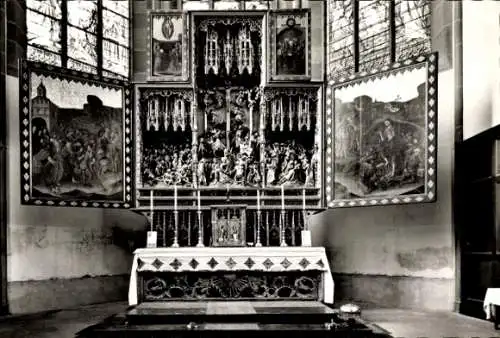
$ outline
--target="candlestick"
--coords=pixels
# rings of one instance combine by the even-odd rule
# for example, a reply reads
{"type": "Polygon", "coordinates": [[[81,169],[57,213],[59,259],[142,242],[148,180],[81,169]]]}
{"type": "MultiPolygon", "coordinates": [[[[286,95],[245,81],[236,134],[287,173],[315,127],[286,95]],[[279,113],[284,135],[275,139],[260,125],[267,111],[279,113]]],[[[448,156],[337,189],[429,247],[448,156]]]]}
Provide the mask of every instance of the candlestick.
{"type": "Polygon", "coordinates": [[[306,208],[306,196],[305,189],[303,189],[302,193],[304,194],[302,194],[303,200],[302,198],[303,202],[303,209],[305,212],[306,208]]]}
{"type": "Polygon", "coordinates": [[[153,190],[151,190],[150,193],[150,207],[151,221],[150,223],[151,231],[153,231],[153,222],[154,218],[153,211],[154,207],[153,194],[153,190]]]}
{"type": "Polygon", "coordinates": [[[261,190],[257,189],[257,210],[260,210],[260,191],[261,190]]]}
{"type": "Polygon", "coordinates": [[[200,208],[200,206],[197,212],[198,220],[198,242],[196,246],[199,247],[204,247],[203,240],[203,221],[202,212],[200,208]]]}
{"type": "Polygon", "coordinates": [[[197,193],[197,197],[198,211],[202,210],[201,209],[201,203],[200,190],[198,190],[197,193]]]}
{"type": "Polygon", "coordinates": [[[260,206],[257,211],[257,223],[256,227],[257,227],[256,236],[256,238],[257,236],[255,245],[256,247],[260,247],[262,246],[260,233],[260,229],[262,221],[262,216],[260,208],[260,206]]]}
{"type": "Polygon", "coordinates": [[[284,185],[281,185],[281,196],[282,206],[282,210],[286,209],[285,208],[285,198],[284,189],[284,185]]]}
{"type": "Polygon", "coordinates": [[[174,210],[174,240],[172,246],[172,247],[176,248],[179,247],[178,238],[178,231],[179,215],[177,210],[174,210]]]}
{"type": "Polygon", "coordinates": [[[177,210],[178,208],[178,200],[177,202],[178,198],[177,187],[178,186],[174,185],[174,210],[177,210]]]}
{"type": "Polygon", "coordinates": [[[284,247],[288,246],[287,245],[285,237],[286,217],[286,212],[284,208],[283,208],[281,212],[280,229],[280,246],[284,247]]]}

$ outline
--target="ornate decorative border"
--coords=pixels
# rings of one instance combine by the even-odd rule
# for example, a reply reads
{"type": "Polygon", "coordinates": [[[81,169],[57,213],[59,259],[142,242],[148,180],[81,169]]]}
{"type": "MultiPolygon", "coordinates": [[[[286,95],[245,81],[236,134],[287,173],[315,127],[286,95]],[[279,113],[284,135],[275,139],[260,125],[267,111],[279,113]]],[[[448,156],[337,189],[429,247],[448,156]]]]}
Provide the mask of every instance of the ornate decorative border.
{"type": "Polygon", "coordinates": [[[19,97],[20,121],[20,149],[21,159],[20,163],[21,183],[21,204],[26,205],[53,206],[80,207],[109,208],[130,208],[133,200],[133,191],[132,187],[133,177],[132,165],[133,159],[132,149],[133,139],[132,130],[133,126],[131,104],[131,93],[128,82],[116,79],[100,77],[96,75],[31,61],[21,60],[20,65],[19,97]],[[103,88],[119,88],[123,90],[123,164],[123,200],[117,201],[67,200],[40,198],[33,198],[31,194],[31,137],[30,82],[32,73],[70,81],[103,88]]]}
{"type": "Polygon", "coordinates": [[[189,65],[190,61],[189,54],[189,36],[188,32],[189,22],[189,15],[181,11],[151,11],[148,13],[147,26],[147,80],[150,82],[156,81],[165,82],[189,82],[189,65]],[[164,16],[181,17],[182,19],[183,32],[182,37],[182,73],[180,76],[174,75],[153,75],[152,51],[153,47],[151,42],[152,40],[152,16],[164,16]]]}
{"type": "Polygon", "coordinates": [[[269,60],[268,65],[269,81],[302,81],[311,79],[311,14],[310,9],[286,9],[282,10],[272,10],[269,14],[269,60]],[[286,15],[306,16],[307,20],[306,41],[306,74],[302,75],[280,75],[276,73],[276,22],[278,16],[288,16],[286,15]]]}
{"type": "Polygon", "coordinates": [[[326,206],[332,208],[363,206],[388,205],[431,202],[436,201],[437,171],[437,141],[438,81],[438,53],[436,52],[392,64],[379,69],[375,69],[369,72],[365,72],[329,81],[326,94],[326,139],[325,168],[326,206]],[[370,81],[374,79],[384,79],[396,74],[425,66],[427,70],[427,84],[426,93],[427,97],[426,128],[427,143],[426,156],[426,178],[424,183],[426,192],[422,194],[406,195],[376,198],[342,199],[336,199],[334,189],[334,170],[335,166],[334,151],[335,146],[334,129],[334,113],[335,91],[352,85],[370,81]]]}

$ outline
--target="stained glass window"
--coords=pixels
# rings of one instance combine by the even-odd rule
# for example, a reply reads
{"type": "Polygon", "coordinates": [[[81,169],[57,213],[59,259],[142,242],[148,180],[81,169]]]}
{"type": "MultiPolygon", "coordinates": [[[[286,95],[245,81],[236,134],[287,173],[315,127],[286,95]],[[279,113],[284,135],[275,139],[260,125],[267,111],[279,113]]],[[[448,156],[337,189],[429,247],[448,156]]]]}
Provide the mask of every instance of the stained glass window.
{"type": "Polygon", "coordinates": [[[97,30],[98,12],[97,0],[72,0],[67,2],[67,7],[69,15],[68,16],[68,23],[73,26],[95,34],[97,30]]]}
{"type": "Polygon", "coordinates": [[[265,10],[269,9],[269,2],[266,0],[260,0],[256,1],[248,0],[250,1],[245,1],[245,9],[248,10],[265,10]]]}
{"type": "Polygon", "coordinates": [[[126,78],[129,73],[129,40],[130,38],[128,14],[129,10],[127,1],[114,1],[109,0],[104,1],[103,18],[103,70],[107,71],[106,74],[111,73],[117,74],[126,78]]]}
{"type": "Polygon", "coordinates": [[[329,6],[328,39],[329,43],[328,54],[328,72],[336,77],[344,76],[354,72],[354,53],[353,22],[354,18],[353,13],[353,0],[348,0],[344,1],[330,1],[328,5],[329,6]]]}
{"type": "Polygon", "coordinates": [[[35,1],[33,5],[27,9],[26,16],[27,27],[29,27],[27,35],[28,46],[27,55],[43,62],[59,66],[61,63],[61,59],[60,55],[62,46],[61,39],[61,5],[60,1],[53,1],[49,7],[48,2],[40,1],[35,1]]]}
{"type": "Polygon", "coordinates": [[[197,10],[260,10],[264,9],[265,10],[270,9],[270,3],[277,0],[215,0],[211,1],[205,0],[183,0],[182,4],[182,8],[184,11],[197,10]]]}
{"type": "Polygon", "coordinates": [[[376,1],[359,1],[359,61],[360,71],[366,71],[375,68],[379,68],[386,64],[390,63],[390,30],[389,9],[390,1],[374,0],[376,1]]]}
{"type": "Polygon", "coordinates": [[[28,38],[27,55],[28,59],[92,73],[100,73],[106,76],[122,78],[128,78],[130,53],[129,34],[130,17],[129,12],[129,1],[123,0],[26,0],[28,38]],[[98,56],[102,50],[102,57],[98,56]]]}
{"type": "Polygon", "coordinates": [[[402,60],[431,51],[430,38],[430,0],[410,1],[395,0],[395,7],[396,45],[396,60],[402,60]]]}
{"type": "Polygon", "coordinates": [[[430,0],[416,0],[412,1],[400,0],[392,1],[370,0],[359,1],[355,0],[347,0],[343,1],[328,1],[328,39],[327,52],[328,64],[327,71],[329,79],[352,74],[358,71],[366,71],[379,68],[396,61],[431,52],[430,25],[430,0]]]}
{"type": "Polygon", "coordinates": [[[182,7],[182,9],[186,11],[191,10],[206,10],[210,9],[210,5],[208,1],[209,0],[197,0],[193,1],[189,0],[183,0],[182,7]]]}
{"type": "Polygon", "coordinates": [[[215,0],[214,3],[214,10],[237,10],[241,9],[240,5],[243,5],[243,2],[232,0],[215,0]]]}

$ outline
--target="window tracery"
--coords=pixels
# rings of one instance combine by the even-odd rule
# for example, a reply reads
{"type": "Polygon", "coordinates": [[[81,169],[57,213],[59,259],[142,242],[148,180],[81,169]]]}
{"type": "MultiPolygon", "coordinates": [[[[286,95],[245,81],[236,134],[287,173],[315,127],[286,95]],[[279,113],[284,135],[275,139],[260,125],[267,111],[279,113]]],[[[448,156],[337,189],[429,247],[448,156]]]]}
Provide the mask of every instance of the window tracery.
{"type": "Polygon", "coordinates": [[[374,0],[366,1],[344,0],[342,1],[329,1],[327,6],[328,18],[327,74],[331,78],[337,78],[380,67],[386,64],[431,52],[430,35],[430,12],[431,0],[418,0],[406,1],[400,0],[392,1],[374,0]]]}
{"type": "Polygon", "coordinates": [[[74,0],[70,1],[52,0],[27,0],[27,26],[28,36],[27,59],[97,74],[124,79],[129,77],[129,61],[130,57],[129,28],[130,24],[129,1],[109,0],[74,0]]]}

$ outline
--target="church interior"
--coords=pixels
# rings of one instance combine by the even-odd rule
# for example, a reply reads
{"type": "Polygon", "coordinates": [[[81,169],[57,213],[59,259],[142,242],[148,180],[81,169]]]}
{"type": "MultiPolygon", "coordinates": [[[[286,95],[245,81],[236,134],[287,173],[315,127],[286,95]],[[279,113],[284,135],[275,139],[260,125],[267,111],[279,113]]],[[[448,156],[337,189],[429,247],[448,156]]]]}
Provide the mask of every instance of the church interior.
{"type": "Polygon", "coordinates": [[[395,0],[0,0],[0,337],[154,337],[198,335],[272,335],[282,331],[333,336],[394,337],[499,336],[500,272],[499,178],[500,174],[500,44],[499,1],[395,0]]]}

